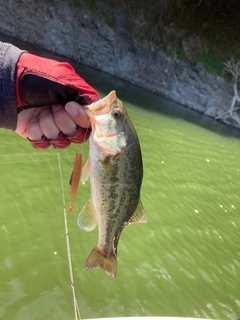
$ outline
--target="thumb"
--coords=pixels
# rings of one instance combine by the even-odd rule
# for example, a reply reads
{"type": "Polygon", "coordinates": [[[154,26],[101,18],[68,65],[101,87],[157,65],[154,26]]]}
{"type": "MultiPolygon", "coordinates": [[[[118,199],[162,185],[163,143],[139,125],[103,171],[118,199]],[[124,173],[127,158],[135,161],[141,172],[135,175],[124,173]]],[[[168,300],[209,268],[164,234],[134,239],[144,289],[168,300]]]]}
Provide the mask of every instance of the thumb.
{"type": "Polygon", "coordinates": [[[90,126],[90,122],[89,118],[81,105],[76,102],[72,101],[70,102],[69,102],[65,105],[65,109],[70,118],[79,126],[82,128],[89,128],[90,126]]]}

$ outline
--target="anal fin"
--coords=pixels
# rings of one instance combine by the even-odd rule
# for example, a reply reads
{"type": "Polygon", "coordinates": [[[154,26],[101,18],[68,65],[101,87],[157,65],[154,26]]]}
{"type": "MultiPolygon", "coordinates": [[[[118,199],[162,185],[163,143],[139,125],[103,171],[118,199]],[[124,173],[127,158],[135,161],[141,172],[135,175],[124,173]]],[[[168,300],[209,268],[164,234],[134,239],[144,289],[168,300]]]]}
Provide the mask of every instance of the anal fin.
{"type": "Polygon", "coordinates": [[[141,201],[140,199],[137,207],[134,213],[131,218],[130,217],[129,223],[146,223],[147,221],[147,217],[141,201]]]}

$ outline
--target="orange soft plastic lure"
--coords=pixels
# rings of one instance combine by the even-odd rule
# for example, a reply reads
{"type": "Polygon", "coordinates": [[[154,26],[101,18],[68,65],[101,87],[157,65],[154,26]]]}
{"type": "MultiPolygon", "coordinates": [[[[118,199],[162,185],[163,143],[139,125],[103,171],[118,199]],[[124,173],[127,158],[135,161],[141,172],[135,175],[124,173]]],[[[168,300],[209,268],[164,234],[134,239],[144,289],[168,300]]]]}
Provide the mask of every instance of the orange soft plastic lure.
{"type": "Polygon", "coordinates": [[[70,181],[71,189],[71,204],[69,210],[67,211],[67,215],[76,209],[75,204],[75,199],[78,188],[79,183],[81,175],[82,161],[82,157],[81,153],[77,153],[75,157],[74,166],[72,174],[70,181]]]}

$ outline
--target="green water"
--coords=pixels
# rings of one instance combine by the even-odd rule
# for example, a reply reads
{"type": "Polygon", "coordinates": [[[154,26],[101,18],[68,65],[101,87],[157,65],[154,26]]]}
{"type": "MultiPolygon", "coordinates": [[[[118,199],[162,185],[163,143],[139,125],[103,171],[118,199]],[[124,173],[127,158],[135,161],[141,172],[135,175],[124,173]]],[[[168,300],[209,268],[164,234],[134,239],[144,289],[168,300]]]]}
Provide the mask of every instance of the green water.
{"type": "MultiPolygon", "coordinates": [[[[134,224],[124,229],[118,247],[118,272],[116,280],[108,277],[100,270],[84,271],[84,263],[90,251],[97,242],[98,230],[85,234],[77,228],[76,220],[79,212],[89,198],[89,183],[80,186],[76,203],[78,209],[67,217],[71,250],[76,296],[82,318],[128,316],[160,316],[197,317],[217,319],[235,319],[240,317],[240,243],[239,239],[240,223],[240,139],[240,132],[166,100],[105,75],[81,66],[74,66],[104,96],[113,88],[125,104],[138,133],[142,149],[144,168],[144,179],[142,189],[142,201],[148,217],[148,224],[134,224]]],[[[60,166],[63,174],[63,189],[68,207],[70,200],[69,180],[76,151],[81,152],[87,160],[88,144],[81,146],[74,145],[63,151],[51,149],[44,151],[34,150],[29,143],[12,132],[1,130],[0,163],[1,167],[0,208],[1,221],[0,280],[0,319],[74,319],[74,311],[65,236],[63,198],[60,175],[60,166]]]]}

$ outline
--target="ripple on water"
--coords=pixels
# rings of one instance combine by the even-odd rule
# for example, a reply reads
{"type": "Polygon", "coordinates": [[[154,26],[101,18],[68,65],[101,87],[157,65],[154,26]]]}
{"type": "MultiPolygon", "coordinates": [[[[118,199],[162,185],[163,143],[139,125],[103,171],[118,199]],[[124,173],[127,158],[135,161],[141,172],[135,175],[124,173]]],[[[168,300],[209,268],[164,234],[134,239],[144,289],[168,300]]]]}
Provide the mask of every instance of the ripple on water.
{"type": "MultiPolygon", "coordinates": [[[[100,318],[106,316],[130,316],[145,315],[236,319],[239,315],[239,276],[240,271],[239,234],[240,217],[239,212],[240,169],[239,164],[240,153],[239,140],[231,136],[234,132],[201,115],[190,112],[172,103],[141,90],[137,91],[128,85],[121,87],[121,93],[131,94],[131,103],[124,101],[131,115],[138,134],[142,148],[144,168],[144,179],[142,189],[142,201],[148,217],[148,224],[128,226],[121,236],[118,249],[118,274],[116,279],[109,278],[100,270],[86,272],[83,266],[88,254],[97,241],[97,230],[90,234],[82,234],[76,225],[77,211],[68,216],[69,230],[76,288],[81,312],[84,318],[100,318]],[[137,97],[139,105],[133,105],[137,97]]],[[[7,310],[11,310],[14,319],[26,319],[28,314],[32,314],[32,319],[36,317],[70,319],[73,314],[63,219],[62,192],[56,150],[31,151],[25,141],[6,131],[1,132],[2,139],[1,150],[1,181],[4,188],[0,188],[0,198],[5,200],[1,203],[1,243],[5,243],[0,252],[3,269],[1,280],[1,296],[0,316],[7,310]]],[[[67,199],[69,200],[69,180],[75,153],[79,150],[79,146],[73,146],[61,152],[64,186],[67,199]]],[[[90,193],[81,185],[77,205],[79,210],[87,201],[90,193]]],[[[104,76],[101,74],[99,83],[103,83],[104,76]]],[[[92,70],[85,75],[93,74],[92,70]]],[[[87,147],[83,151],[87,154],[87,147]]]]}

